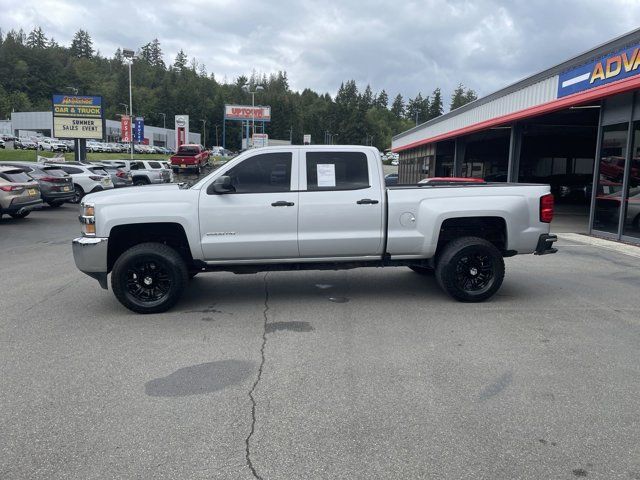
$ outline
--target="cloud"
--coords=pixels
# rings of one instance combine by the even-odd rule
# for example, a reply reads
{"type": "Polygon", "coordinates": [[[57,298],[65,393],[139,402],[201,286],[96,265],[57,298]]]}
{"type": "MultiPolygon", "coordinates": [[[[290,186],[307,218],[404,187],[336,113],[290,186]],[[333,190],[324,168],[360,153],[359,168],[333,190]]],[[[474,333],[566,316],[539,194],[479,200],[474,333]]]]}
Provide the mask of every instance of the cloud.
{"type": "Polygon", "coordinates": [[[519,79],[560,62],[636,27],[634,21],[640,14],[640,5],[637,1],[619,0],[510,1],[484,0],[360,1],[350,0],[253,2],[246,0],[182,0],[178,2],[99,0],[90,2],[66,0],[23,0],[18,8],[14,1],[0,0],[0,29],[23,28],[26,32],[38,24],[61,44],[69,44],[74,32],[80,28],[88,30],[101,53],[109,57],[119,46],[138,48],[156,37],[160,40],[167,63],[171,64],[180,48],[201,63],[220,80],[249,74],[254,70],[267,73],[286,69],[292,89],[308,88],[334,94],[342,81],[354,78],[362,89],[368,82],[376,92],[384,88],[392,96],[398,93],[411,98],[419,91],[426,95],[439,85],[447,96],[459,81],[485,95],[519,79]]]}

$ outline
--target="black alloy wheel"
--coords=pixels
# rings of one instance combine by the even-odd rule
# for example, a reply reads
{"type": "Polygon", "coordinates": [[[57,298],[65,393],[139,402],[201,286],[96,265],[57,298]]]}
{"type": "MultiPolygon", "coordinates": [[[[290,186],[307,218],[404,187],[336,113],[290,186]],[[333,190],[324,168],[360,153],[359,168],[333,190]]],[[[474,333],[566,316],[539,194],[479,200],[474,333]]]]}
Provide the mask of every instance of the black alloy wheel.
{"type": "Polygon", "coordinates": [[[505,272],[502,254],[493,244],[481,238],[475,237],[463,237],[454,240],[447,244],[438,258],[436,270],[436,279],[443,290],[457,300],[465,302],[478,302],[486,300],[495,294],[502,284],[505,272]]]}
{"type": "Polygon", "coordinates": [[[184,259],[172,248],[162,243],[144,243],[132,247],[123,253],[116,261],[113,268],[111,282],[114,293],[119,301],[127,308],[138,313],[158,313],[166,311],[178,301],[188,281],[188,271],[184,259]]]}

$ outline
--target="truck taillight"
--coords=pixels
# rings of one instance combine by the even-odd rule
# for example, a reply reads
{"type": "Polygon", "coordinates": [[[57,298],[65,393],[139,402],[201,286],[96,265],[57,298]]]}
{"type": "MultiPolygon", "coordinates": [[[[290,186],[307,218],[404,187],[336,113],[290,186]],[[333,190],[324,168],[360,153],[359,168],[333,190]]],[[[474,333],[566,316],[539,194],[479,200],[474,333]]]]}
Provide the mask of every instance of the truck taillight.
{"type": "Polygon", "coordinates": [[[552,194],[548,194],[540,197],[540,222],[546,223],[550,223],[553,219],[554,213],[554,198],[552,194]]]}

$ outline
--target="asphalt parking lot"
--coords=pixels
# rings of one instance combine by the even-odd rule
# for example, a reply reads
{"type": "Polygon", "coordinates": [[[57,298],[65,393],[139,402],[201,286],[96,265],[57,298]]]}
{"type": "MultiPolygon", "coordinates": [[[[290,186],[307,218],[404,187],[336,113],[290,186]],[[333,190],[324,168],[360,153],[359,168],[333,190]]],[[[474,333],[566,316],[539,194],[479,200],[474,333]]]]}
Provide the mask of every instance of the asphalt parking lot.
{"type": "Polygon", "coordinates": [[[505,284],[491,302],[460,305],[438,290],[434,280],[403,268],[237,275],[221,273],[198,276],[178,306],[164,315],[138,316],[123,308],[109,292],[75,269],[69,241],[78,234],[77,207],[67,205],[59,209],[43,208],[22,221],[5,218],[0,222],[0,342],[0,479],[90,478],[353,479],[532,479],[563,478],[640,479],[640,257],[570,240],[561,240],[559,254],[542,257],[522,256],[508,259],[505,284]]]}

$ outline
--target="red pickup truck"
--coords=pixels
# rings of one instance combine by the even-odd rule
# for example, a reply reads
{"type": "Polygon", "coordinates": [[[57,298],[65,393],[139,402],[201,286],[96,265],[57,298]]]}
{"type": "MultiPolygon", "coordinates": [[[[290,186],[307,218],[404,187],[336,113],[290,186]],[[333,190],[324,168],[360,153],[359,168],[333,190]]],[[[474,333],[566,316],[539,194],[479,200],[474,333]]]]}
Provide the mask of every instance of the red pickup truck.
{"type": "Polygon", "coordinates": [[[176,172],[182,169],[186,169],[195,170],[196,173],[200,173],[201,168],[208,163],[209,157],[209,153],[203,146],[195,144],[184,144],[179,146],[176,154],[170,157],[170,162],[172,170],[176,172]]]}

